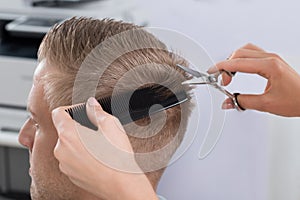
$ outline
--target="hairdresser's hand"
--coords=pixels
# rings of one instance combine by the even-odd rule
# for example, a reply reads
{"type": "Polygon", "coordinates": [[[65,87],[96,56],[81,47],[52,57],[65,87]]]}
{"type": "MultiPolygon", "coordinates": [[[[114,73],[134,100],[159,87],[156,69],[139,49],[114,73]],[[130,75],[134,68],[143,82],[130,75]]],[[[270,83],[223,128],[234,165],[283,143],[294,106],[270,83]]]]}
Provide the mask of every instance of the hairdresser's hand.
{"type": "MultiPolygon", "coordinates": [[[[78,124],[65,112],[65,108],[61,107],[52,111],[52,118],[58,133],[59,139],[53,153],[59,162],[59,167],[62,172],[67,175],[72,182],[78,186],[100,198],[105,199],[116,199],[129,200],[139,199],[152,200],[157,199],[156,195],[150,183],[144,173],[137,173],[137,174],[122,172],[111,168],[105,163],[99,161],[87,151],[87,150],[80,139],[78,131],[84,131],[84,134],[102,134],[111,143],[124,151],[129,152],[131,157],[128,159],[133,165],[138,167],[135,161],[133,151],[127,135],[116,118],[103,111],[101,107],[94,98],[89,98],[87,105],[87,112],[90,119],[98,128],[98,131],[94,131],[78,124]]],[[[117,161],[119,154],[114,154],[113,156],[117,161]]],[[[104,152],[105,150],[102,151],[109,156],[109,152],[104,152]]]]}
{"type": "MultiPolygon", "coordinates": [[[[233,53],[228,60],[219,63],[214,67],[209,69],[207,73],[212,73],[222,69],[235,72],[253,73],[261,76],[269,80],[268,81],[264,93],[259,95],[249,94],[242,94],[238,96],[238,101],[241,106],[246,109],[253,109],[284,116],[300,116],[300,76],[279,56],[273,53],[268,53],[258,47],[251,44],[247,44],[233,53]]],[[[233,106],[230,99],[226,99],[223,104],[223,109],[231,109],[233,106]]],[[[223,84],[227,85],[231,82],[231,78],[227,75],[223,75],[223,84]]]]}

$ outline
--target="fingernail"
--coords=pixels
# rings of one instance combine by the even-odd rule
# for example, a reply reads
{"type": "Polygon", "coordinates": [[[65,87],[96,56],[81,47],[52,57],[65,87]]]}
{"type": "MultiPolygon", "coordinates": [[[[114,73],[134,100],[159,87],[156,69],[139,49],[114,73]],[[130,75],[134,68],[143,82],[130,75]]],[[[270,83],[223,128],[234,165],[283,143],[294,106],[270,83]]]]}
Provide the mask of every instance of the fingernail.
{"type": "Polygon", "coordinates": [[[214,66],[210,67],[207,71],[207,73],[212,73],[216,71],[217,71],[217,70],[216,66],[214,66]]]}
{"type": "Polygon", "coordinates": [[[87,102],[87,104],[91,107],[99,106],[99,104],[97,100],[93,97],[90,97],[87,102]]]}
{"type": "Polygon", "coordinates": [[[222,109],[226,109],[224,110],[229,109],[233,109],[234,107],[235,106],[231,103],[225,102],[222,104],[222,109]]]}

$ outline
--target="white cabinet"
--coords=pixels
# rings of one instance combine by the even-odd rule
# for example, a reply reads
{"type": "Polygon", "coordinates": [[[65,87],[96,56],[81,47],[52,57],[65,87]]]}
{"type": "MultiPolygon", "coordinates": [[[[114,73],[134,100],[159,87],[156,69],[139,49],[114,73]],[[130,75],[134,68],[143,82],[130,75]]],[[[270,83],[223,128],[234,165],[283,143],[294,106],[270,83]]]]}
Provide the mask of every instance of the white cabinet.
{"type": "Polygon", "coordinates": [[[0,81],[1,79],[0,89],[0,145],[6,145],[11,146],[20,147],[17,139],[18,135],[18,131],[27,118],[26,106],[27,102],[27,97],[31,88],[32,80],[33,73],[37,63],[36,59],[30,59],[18,58],[12,57],[0,56],[0,81]]]}

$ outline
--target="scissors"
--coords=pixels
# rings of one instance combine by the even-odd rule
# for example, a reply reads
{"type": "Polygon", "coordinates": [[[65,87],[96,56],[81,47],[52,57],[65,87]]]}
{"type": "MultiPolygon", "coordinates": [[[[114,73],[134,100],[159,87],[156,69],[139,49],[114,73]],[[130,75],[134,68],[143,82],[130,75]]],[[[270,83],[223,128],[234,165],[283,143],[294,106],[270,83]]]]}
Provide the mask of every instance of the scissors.
{"type": "Polygon", "coordinates": [[[197,77],[183,82],[181,83],[184,85],[202,85],[207,84],[212,86],[227,96],[231,99],[234,106],[236,110],[240,111],[244,111],[245,109],[242,107],[240,105],[237,99],[237,98],[240,93],[233,93],[233,94],[228,91],[223,87],[220,85],[219,84],[219,76],[223,73],[225,73],[231,77],[235,76],[235,72],[230,72],[225,70],[221,70],[215,73],[209,75],[192,69],[186,67],[181,65],[177,64],[177,68],[178,67],[194,77],[197,77]]]}

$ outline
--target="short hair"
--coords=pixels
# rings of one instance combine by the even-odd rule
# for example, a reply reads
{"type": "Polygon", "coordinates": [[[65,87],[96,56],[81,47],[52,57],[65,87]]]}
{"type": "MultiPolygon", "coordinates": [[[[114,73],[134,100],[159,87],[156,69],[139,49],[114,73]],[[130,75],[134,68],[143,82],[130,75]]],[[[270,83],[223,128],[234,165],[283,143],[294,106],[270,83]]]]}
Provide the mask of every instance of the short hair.
{"type": "MultiPolygon", "coordinates": [[[[42,42],[39,49],[38,56],[39,61],[45,59],[48,64],[58,69],[59,73],[49,74],[43,78],[45,83],[44,87],[45,98],[49,105],[50,111],[57,107],[72,104],[72,97],[76,96],[82,102],[86,101],[89,96],[81,95],[85,93],[85,87],[83,87],[74,94],[73,86],[80,69],[85,60],[94,49],[109,38],[127,31],[138,30],[138,32],[129,34],[129,38],[135,38],[131,40],[126,37],[121,39],[120,43],[125,48],[136,45],[138,46],[144,43],[151,43],[160,48],[146,48],[136,49],[118,57],[114,60],[104,72],[100,78],[95,92],[95,97],[99,98],[111,95],[118,81],[126,73],[140,66],[144,66],[147,74],[143,77],[139,74],[131,74],[130,79],[121,84],[120,88],[125,91],[135,87],[140,87],[143,82],[143,78],[149,77],[156,82],[171,86],[173,90],[177,91],[182,89],[181,83],[182,79],[176,77],[176,73],[187,79],[189,77],[181,70],[177,69],[176,64],[187,65],[187,61],[181,57],[168,51],[165,45],[150,33],[133,24],[107,19],[78,18],[74,17],[63,22],[55,26],[47,33],[42,42]]],[[[188,118],[190,114],[191,103],[188,100],[186,103],[172,107],[166,110],[166,122],[161,130],[157,134],[141,138],[128,135],[135,153],[142,153],[155,151],[167,145],[171,140],[175,140],[175,147],[163,155],[159,155],[159,159],[167,165],[173,154],[181,142],[185,133],[188,118]],[[186,112],[181,111],[182,106],[186,106],[186,112]],[[181,123],[185,125],[181,129],[179,125],[181,123]]],[[[94,58],[98,64],[93,64],[92,71],[84,72],[83,76],[87,78],[95,71],[104,70],[99,67],[110,55],[103,54],[101,58],[94,58]]],[[[146,174],[151,183],[155,187],[165,168],[161,168],[151,172],[147,172],[146,174]]],[[[149,123],[149,117],[134,122],[142,126],[143,125],[149,123]]],[[[136,129],[134,135],[137,135],[141,130],[147,136],[147,130],[142,130],[136,129]]],[[[139,165],[143,168],[143,159],[136,158],[139,165]]],[[[150,83],[141,87],[152,86],[150,83]]],[[[184,88],[187,92],[190,88],[184,88]]],[[[86,83],[83,79],[82,84],[86,83]]]]}

